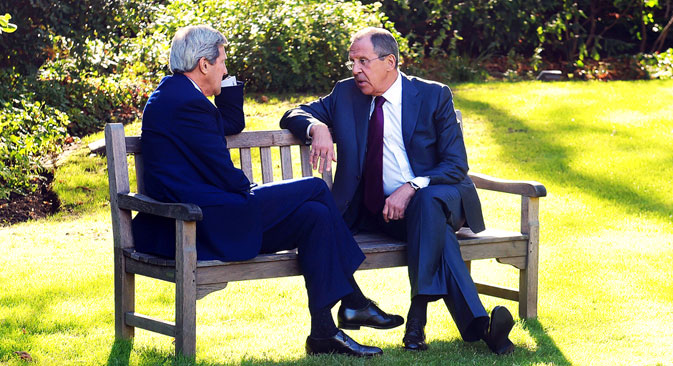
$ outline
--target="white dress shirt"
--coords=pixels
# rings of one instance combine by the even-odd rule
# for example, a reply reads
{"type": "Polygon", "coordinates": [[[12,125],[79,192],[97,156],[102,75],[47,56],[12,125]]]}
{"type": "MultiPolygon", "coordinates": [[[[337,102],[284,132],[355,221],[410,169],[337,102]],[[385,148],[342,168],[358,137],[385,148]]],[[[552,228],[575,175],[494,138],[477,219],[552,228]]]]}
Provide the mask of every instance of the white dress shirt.
{"type": "MultiPolygon", "coordinates": [[[[382,107],[384,116],[383,151],[383,186],[384,194],[388,196],[405,183],[412,181],[421,188],[428,186],[430,181],[429,177],[416,177],[411,169],[403,139],[402,130],[402,79],[398,70],[397,79],[386,92],[382,95],[386,100],[382,107]]],[[[375,107],[373,96],[370,108],[370,119],[375,107]]]]}
{"type": "MultiPolygon", "coordinates": [[[[383,182],[384,194],[388,196],[401,186],[412,180],[420,188],[428,187],[430,181],[430,177],[416,177],[411,169],[404,144],[402,132],[402,79],[398,70],[397,79],[386,92],[382,95],[386,100],[382,107],[384,115],[384,135],[383,158],[383,182]]],[[[308,141],[311,141],[310,131],[315,123],[315,121],[307,126],[306,134],[308,141]]],[[[374,101],[376,97],[372,97],[369,114],[370,118],[375,107],[374,101]]]]}

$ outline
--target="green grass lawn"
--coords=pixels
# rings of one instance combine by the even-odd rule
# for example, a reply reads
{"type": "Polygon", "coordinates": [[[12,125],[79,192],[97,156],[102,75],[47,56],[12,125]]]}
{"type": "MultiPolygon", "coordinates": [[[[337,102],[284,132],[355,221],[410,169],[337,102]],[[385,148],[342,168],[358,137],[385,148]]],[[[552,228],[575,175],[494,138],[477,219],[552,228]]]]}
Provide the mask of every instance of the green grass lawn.
{"type": "MultiPolygon", "coordinates": [[[[400,350],[403,327],[388,331],[366,330],[347,332],[357,340],[384,348],[385,356],[365,361],[341,356],[306,357],[304,343],[310,327],[303,281],[300,277],[235,283],[197,302],[197,365],[224,364],[265,365],[286,364],[344,364],[567,365],[673,365],[673,197],[670,191],[673,169],[673,81],[590,83],[586,82],[464,84],[453,87],[456,107],[464,113],[466,143],[472,171],[510,179],[536,180],[547,186],[548,196],[541,199],[539,319],[517,322],[511,336],[518,348],[512,356],[493,357],[483,343],[463,344],[445,307],[437,303],[431,304],[427,330],[430,351],[418,354],[400,350]]],[[[114,342],[113,317],[112,244],[104,160],[81,149],[56,171],[55,185],[65,210],[51,218],[0,228],[0,365],[26,365],[14,352],[27,351],[37,365],[123,365],[188,364],[174,357],[172,339],[137,329],[134,342],[114,342]]],[[[405,268],[357,272],[356,276],[364,291],[385,309],[405,316],[410,296],[405,268]]],[[[137,281],[137,311],[168,319],[173,316],[173,285],[142,278],[137,281]]],[[[268,103],[259,103],[252,97],[246,101],[249,130],[275,129],[284,110],[312,96],[271,97],[268,103]]],[[[481,192],[487,226],[508,229],[518,228],[519,199],[502,194],[481,192]]],[[[473,264],[474,279],[512,287],[517,285],[516,269],[487,260],[473,264]]],[[[487,310],[501,303],[517,314],[517,303],[483,296],[487,310]]],[[[138,133],[139,124],[127,126],[127,133],[138,133]]],[[[99,134],[86,138],[87,142],[103,137],[99,134]]]]}

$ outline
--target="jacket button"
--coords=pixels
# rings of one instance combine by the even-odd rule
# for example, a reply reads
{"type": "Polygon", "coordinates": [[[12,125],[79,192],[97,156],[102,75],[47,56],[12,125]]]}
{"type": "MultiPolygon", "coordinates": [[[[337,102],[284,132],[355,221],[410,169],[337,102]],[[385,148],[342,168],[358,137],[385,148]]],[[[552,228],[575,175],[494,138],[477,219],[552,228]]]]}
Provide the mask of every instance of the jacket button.
{"type": "Polygon", "coordinates": [[[356,176],[356,180],[358,180],[359,181],[361,177],[362,176],[358,175],[356,176]]]}

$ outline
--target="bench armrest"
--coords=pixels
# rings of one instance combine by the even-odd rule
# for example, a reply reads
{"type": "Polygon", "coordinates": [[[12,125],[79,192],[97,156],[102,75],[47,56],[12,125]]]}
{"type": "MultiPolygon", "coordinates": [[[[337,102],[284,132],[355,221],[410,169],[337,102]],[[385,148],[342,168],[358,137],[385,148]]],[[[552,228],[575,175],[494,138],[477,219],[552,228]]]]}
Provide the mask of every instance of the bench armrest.
{"type": "Polygon", "coordinates": [[[153,199],[145,195],[133,193],[120,193],[117,195],[119,208],[141,212],[164,217],[187,221],[198,221],[202,220],[202,212],[199,206],[189,203],[164,203],[153,199]]]}
{"type": "Polygon", "coordinates": [[[508,193],[516,194],[529,197],[543,197],[547,194],[546,189],[542,184],[534,181],[523,181],[499,179],[487,175],[476,173],[468,173],[477,188],[508,193]]]}

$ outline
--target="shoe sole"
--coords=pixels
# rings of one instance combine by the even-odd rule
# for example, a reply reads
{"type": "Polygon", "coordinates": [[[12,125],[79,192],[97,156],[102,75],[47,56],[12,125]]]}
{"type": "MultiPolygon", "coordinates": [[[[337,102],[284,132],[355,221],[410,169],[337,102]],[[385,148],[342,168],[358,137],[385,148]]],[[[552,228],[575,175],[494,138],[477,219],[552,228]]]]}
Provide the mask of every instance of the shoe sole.
{"type": "Polygon", "coordinates": [[[414,348],[410,348],[405,345],[404,347],[403,345],[403,349],[407,351],[414,352],[420,352],[428,350],[428,346],[426,345],[423,347],[414,348]]]}
{"type": "Polygon", "coordinates": [[[495,349],[491,348],[491,351],[499,355],[509,354],[514,352],[515,346],[508,338],[510,332],[514,325],[514,321],[510,313],[505,307],[497,306],[493,311],[489,332],[494,338],[501,339],[503,338],[507,340],[501,344],[497,345],[495,349]],[[497,328],[497,333],[493,335],[493,324],[494,320],[497,328]]]}
{"type": "Polygon", "coordinates": [[[394,325],[390,326],[381,326],[362,324],[351,324],[339,322],[337,326],[341,329],[352,330],[358,330],[362,327],[367,327],[380,330],[393,329],[405,323],[403,321],[399,324],[394,325]]]}

